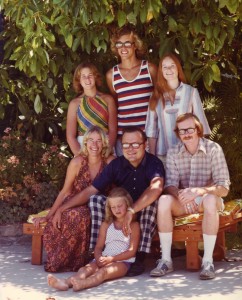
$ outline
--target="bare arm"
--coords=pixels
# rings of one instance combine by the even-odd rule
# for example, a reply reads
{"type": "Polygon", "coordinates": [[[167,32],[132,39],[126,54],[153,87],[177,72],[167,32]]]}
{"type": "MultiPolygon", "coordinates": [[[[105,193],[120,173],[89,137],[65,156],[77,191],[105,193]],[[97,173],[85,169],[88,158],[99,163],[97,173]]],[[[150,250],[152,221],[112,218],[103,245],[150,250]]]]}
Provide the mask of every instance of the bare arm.
{"type": "Polygon", "coordinates": [[[154,155],[156,155],[156,148],[157,142],[157,138],[150,138],[152,137],[148,138],[149,152],[150,153],[154,155]]]}
{"type": "Polygon", "coordinates": [[[117,95],[113,87],[113,69],[110,69],[106,74],[106,80],[109,90],[113,97],[116,103],[117,101],[117,95]]]}
{"type": "Polygon", "coordinates": [[[180,190],[176,187],[174,186],[170,186],[166,188],[164,192],[173,196],[179,200],[179,201],[183,206],[188,203],[193,201],[196,197],[202,196],[206,194],[212,194],[219,197],[223,197],[227,196],[228,192],[229,192],[225,187],[221,186],[201,187],[197,187],[181,189],[180,190]]]}
{"type": "Polygon", "coordinates": [[[80,163],[82,159],[81,155],[71,160],[69,164],[67,169],[66,176],[63,188],[62,189],[59,193],[55,201],[46,217],[38,218],[34,219],[34,225],[39,228],[39,224],[42,223],[46,222],[54,215],[56,211],[61,205],[64,199],[71,193],[76,175],[78,174],[80,167],[80,163]]]}
{"type": "Polygon", "coordinates": [[[193,200],[197,197],[200,196],[202,196],[206,194],[212,194],[218,197],[226,197],[229,191],[224,187],[220,185],[217,186],[213,185],[215,186],[205,187],[198,187],[188,188],[184,189],[179,192],[179,197],[180,199],[183,195],[183,199],[189,201],[190,199],[193,200]]]}
{"type": "Polygon", "coordinates": [[[79,206],[83,205],[88,202],[89,198],[97,193],[97,189],[93,186],[91,185],[86,188],[79,193],[74,196],[66,203],[62,205],[57,209],[55,214],[52,220],[52,223],[55,228],[60,228],[62,212],[73,207],[79,206]]]}
{"type": "Polygon", "coordinates": [[[108,129],[109,143],[111,148],[113,148],[116,142],[117,134],[117,110],[115,102],[112,96],[105,94],[102,95],[103,99],[107,102],[108,108],[108,129]]]}
{"type": "Polygon", "coordinates": [[[157,80],[157,71],[158,69],[156,65],[152,63],[149,62],[148,65],[150,73],[152,80],[154,86],[157,80]]]}
{"type": "MultiPolygon", "coordinates": [[[[152,179],[152,180],[149,187],[145,190],[136,202],[134,203],[133,208],[134,212],[136,213],[148,206],[158,199],[161,194],[163,190],[164,183],[164,179],[160,177],[156,177],[152,179]]],[[[133,217],[133,213],[131,211],[127,211],[124,222],[123,223],[123,231],[126,236],[131,233],[131,230],[130,225],[132,221],[133,217]]]]}
{"type": "Polygon", "coordinates": [[[78,99],[75,99],[71,101],[68,107],[67,117],[66,128],[66,135],[67,141],[72,152],[74,156],[78,154],[80,150],[80,145],[77,140],[77,115],[78,99]]]}
{"type": "Polygon", "coordinates": [[[94,256],[98,265],[100,264],[100,259],[102,255],[102,252],[104,248],[106,237],[107,230],[110,224],[106,222],[103,222],[101,225],[99,230],[98,237],[94,251],[94,256]]]}
{"type": "Polygon", "coordinates": [[[163,190],[164,183],[164,179],[160,177],[156,177],[151,180],[150,185],[142,194],[136,202],[134,203],[133,208],[135,212],[139,212],[140,211],[144,208],[148,206],[158,199],[161,194],[163,190]]]}
{"type": "Polygon", "coordinates": [[[62,205],[61,206],[58,210],[59,210],[61,214],[64,211],[68,209],[86,204],[91,196],[96,194],[99,191],[92,185],[90,185],[79,193],[74,196],[66,203],[62,205]]]}
{"type": "Polygon", "coordinates": [[[94,254],[95,254],[96,261],[98,257],[98,264],[100,267],[104,266],[109,263],[117,261],[121,261],[126,260],[135,256],[137,251],[140,239],[140,227],[138,222],[132,222],[130,226],[131,226],[130,240],[130,244],[129,248],[125,251],[119,254],[114,256],[102,257],[101,255],[103,247],[105,242],[106,234],[105,229],[107,232],[108,225],[107,223],[107,227],[102,227],[104,228],[103,232],[101,232],[100,240],[99,242],[99,237],[96,245],[94,254]]]}

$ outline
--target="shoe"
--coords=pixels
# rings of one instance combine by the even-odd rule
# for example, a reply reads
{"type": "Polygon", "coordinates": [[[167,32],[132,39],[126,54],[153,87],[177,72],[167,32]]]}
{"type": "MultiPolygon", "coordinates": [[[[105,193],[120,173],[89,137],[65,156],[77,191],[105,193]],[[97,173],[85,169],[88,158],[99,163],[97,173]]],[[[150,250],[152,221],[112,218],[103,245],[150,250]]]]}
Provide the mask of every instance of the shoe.
{"type": "Polygon", "coordinates": [[[136,261],[135,262],[131,264],[130,268],[127,273],[126,276],[127,277],[132,277],[137,276],[141,274],[145,271],[145,268],[142,262],[136,261]]]}
{"type": "Polygon", "coordinates": [[[165,260],[159,259],[157,262],[157,266],[150,272],[150,276],[155,277],[159,277],[164,276],[164,275],[173,271],[173,266],[172,262],[167,261],[165,260]]]}
{"type": "Polygon", "coordinates": [[[200,279],[203,280],[207,280],[215,278],[215,274],[214,267],[213,263],[205,261],[202,265],[202,271],[200,273],[200,279]]]}

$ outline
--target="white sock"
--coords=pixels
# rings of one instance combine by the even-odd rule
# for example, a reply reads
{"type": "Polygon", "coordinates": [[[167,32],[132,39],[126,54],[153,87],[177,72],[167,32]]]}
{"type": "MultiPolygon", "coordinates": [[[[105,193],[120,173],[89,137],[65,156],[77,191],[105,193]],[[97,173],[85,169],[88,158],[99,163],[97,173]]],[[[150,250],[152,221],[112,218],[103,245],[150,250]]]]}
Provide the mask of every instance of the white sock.
{"type": "Polygon", "coordinates": [[[211,235],[203,234],[204,248],[204,255],[202,261],[204,263],[206,261],[213,263],[213,253],[216,241],[217,236],[215,235],[211,235]]]}
{"type": "Polygon", "coordinates": [[[166,233],[159,232],[158,234],[159,234],[161,248],[162,256],[162,260],[165,260],[170,262],[172,261],[171,256],[172,237],[172,232],[166,233]]]}

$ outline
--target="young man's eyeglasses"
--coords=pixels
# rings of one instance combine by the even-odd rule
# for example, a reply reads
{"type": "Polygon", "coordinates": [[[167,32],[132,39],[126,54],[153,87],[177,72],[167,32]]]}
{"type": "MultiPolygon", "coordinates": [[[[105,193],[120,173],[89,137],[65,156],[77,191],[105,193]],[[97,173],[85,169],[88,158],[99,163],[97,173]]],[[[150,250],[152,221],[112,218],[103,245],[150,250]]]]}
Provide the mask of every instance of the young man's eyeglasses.
{"type": "Polygon", "coordinates": [[[134,42],[127,41],[123,43],[119,41],[115,43],[115,47],[118,49],[122,48],[123,47],[127,48],[131,48],[134,43],[134,42]]]}
{"type": "Polygon", "coordinates": [[[129,149],[131,147],[134,149],[138,149],[141,147],[139,146],[145,143],[123,143],[122,146],[123,149],[129,149]]]}
{"type": "Polygon", "coordinates": [[[181,135],[185,135],[186,133],[191,134],[193,134],[195,132],[196,128],[197,127],[193,128],[189,128],[183,129],[178,129],[178,134],[181,135]]]}

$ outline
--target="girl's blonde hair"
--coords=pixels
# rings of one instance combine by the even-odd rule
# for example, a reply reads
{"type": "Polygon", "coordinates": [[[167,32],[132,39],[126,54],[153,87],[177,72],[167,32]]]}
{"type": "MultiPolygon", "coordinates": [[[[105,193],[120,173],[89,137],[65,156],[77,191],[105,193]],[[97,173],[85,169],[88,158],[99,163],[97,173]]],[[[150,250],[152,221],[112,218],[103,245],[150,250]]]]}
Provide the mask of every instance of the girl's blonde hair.
{"type": "Polygon", "coordinates": [[[87,141],[91,133],[95,132],[99,134],[101,138],[102,142],[102,150],[101,155],[103,158],[107,158],[111,153],[111,151],[108,138],[104,130],[97,126],[93,126],[89,129],[88,129],[84,135],[83,140],[82,146],[81,147],[80,154],[87,157],[88,156],[87,145],[87,141]]]}
{"type": "Polygon", "coordinates": [[[119,28],[115,31],[110,40],[111,42],[111,47],[110,45],[111,50],[114,54],[118,55],[118,51],[115,45],[118,40],[119,40],[121,36],[126,35],[131,35],[131,37],[133,37],[134,44],[136,48],[136,52],[137,58],[140,58],[145,54],[146,50],[146,49],[143,42],[139,37],[138,35],[134,30],[134,29],[127,25],[128,26],[124,26],[121,28],[119,28]]]}
{"type": "Polygon", "coordinates": [[[81,73],[84,68],[89,68],[93,74],[95,78],[95,82],[96,86],[100,87],[102,83],[102,79],[101,75],[95,65],[89,62],[84,62],[80,64],[79,64],[75,70],[73,78],[73,87],[76,93],[83,93],[83,88],[80,82],[81,73]]]}
{"type": "Polygon", "coordinates": [[[182,67],[181,63],[179,59],[175,54],[171,53],[167,53],[160,59],[159,64],[157,75],[157,80],[154,89],[154,91],[150,100],[150,106],[151,110],[155,110],[156,107],[159,99],[160,99],[165,106],[163,94],[172,91],[172,90],[168,85],[167,80],[164,78],[162,70],[162,64],[165,58],[169,57],[173,60],[177,68],[178,72],[178,78],[180,82],[186,83],[187,81],[184,73],[182,67]]]}
{"type": "Polygon", "coordinates": [[[133,202],[132,198],[128,192],[124,188],[120,187],[114,187],[110,192],[106,200],[105,209],[105,221],[107,222],[111,222],[114,220],[114,216],[111,209],[110,204],[109,202],[110,198],[114,198],[121,197],[123,198],[127,206],[127,208],[132,206],[133,202]]]}

